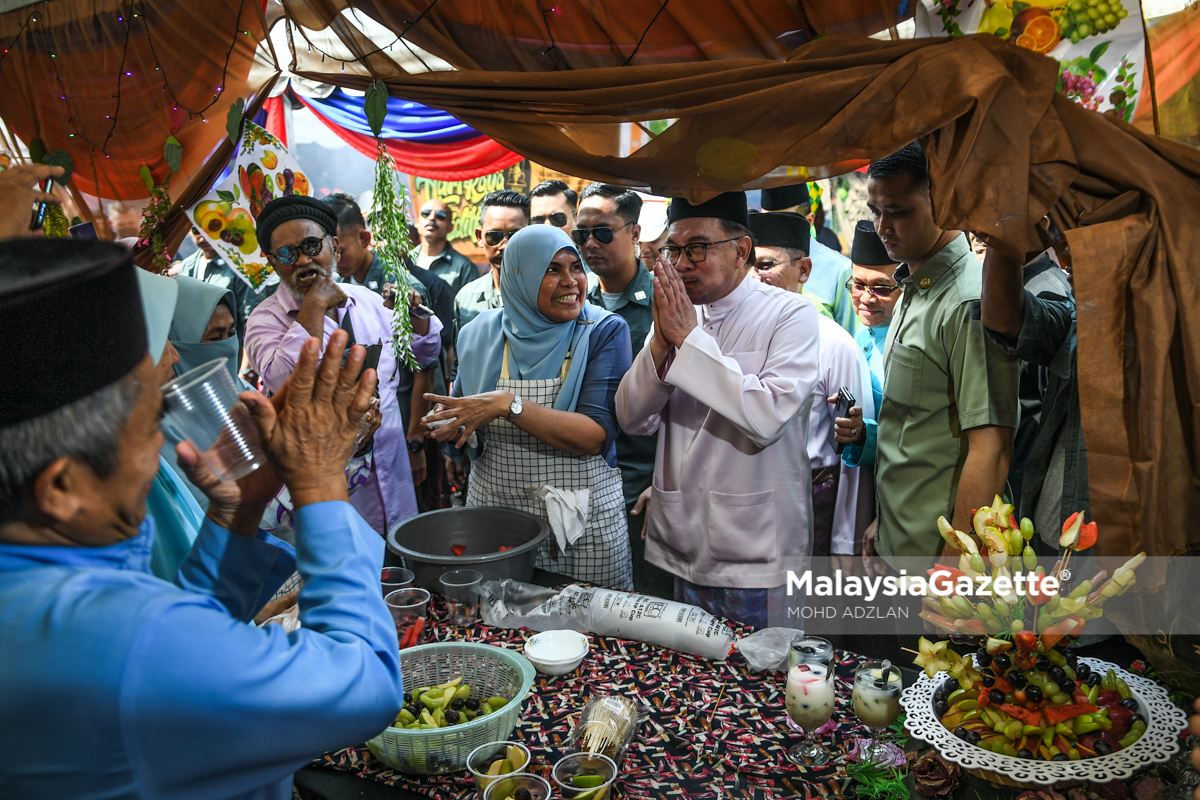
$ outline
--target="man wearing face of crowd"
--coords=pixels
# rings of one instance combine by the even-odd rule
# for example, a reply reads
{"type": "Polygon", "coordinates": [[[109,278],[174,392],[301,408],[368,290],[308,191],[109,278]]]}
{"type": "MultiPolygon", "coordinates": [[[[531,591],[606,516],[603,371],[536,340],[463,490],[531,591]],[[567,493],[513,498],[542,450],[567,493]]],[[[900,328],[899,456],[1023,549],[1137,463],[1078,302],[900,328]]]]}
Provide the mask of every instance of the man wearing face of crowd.
{"type": "Polygon", "coordinates": [[[546,224],[563,229],[570,236],[577,226],[577,211],[579,195],[563,181],[553,179],[541,182],[531,190],[529,195],[530,201],[531,224],[546,224]]]}
{"type": "MultiPolygon", "coordinates": [[[[962,231],[941,230],[934,221],[925,156],[918,142],[911,144],[868,167],[868,203],[878,235],[891,259],[902,262],[894,274],[903,292],[887,334],[883,400],[878,415],[876,468],[878,526],[864,535],[863,558],[874,573],[883,569],[872,556],[938,558],[944,547],[934,522],[943,515],[959,530],[971,531],[970,510],[988,505],[995,495],[1003,494],[1012,453],[1013,432],[1018,422],[1018,361],[1005,353],[989,338],[980,321],[981,266],[962,231]]],[[[852,432],[861,442],[862,429],[852,432]]]]}
{"type": "Polygon", "coordinates": [[[472,281],[461,289],[455,299],[456,330],[460,331],[484,310],[502,307],[500,288],[500,273],[503,254],[509,239],[514,233],[528,225],[530,221],[530,201],[528,197],[511,190],[499,190],[486,194],[481,203],[480,227],[476,229],[476,236],[490,267],[489,272],[472,281]]]}
{"type": "Polygon", "coordinates": [[[339,374],[347,334],[338,332],[318,369],[317,341],[307,340],[288,391],[272,402],[255,392],[243,393],[268,463],[237,482],[220,482],[186,441],[178,446],[179,465],[210,500],[195,542],[170,583],[153,576],[150,565],[155,529],[145,504],[160,463],[162,397],[148,345],[135,266],[125,248],[96,240],[18,239],[0,242],[0,312],[7,347],[0,393],[0,636],[6,655],[0,662],[0,796],[18,798],[140,797],[292,798],[292,774],[322,752],[363,741],[386,726],[403,703],[394,625],[378,591],[383,544],[348,503],[344,468],[374,387],[375,373],[368,369],[356,387],[365,352],[355,347],[339,374]],[[248,624],[296,568],[302,577],[298,631],[248,624]],[[285,483],[295,504],[296,549],[257,529],[263,510],[285,483]],[[82,726],[88,733],[64,748],[62,733],[82,726]]]}
{"type": "Polygon", "coordinates": [[[430,199],[423,204],[420,210],[420,246],[416,259],[418,266],[435,274],[451,288],[451,299],[467,284],[479,277],[475,264],[453,247],[447,240],[454,226],[453,211],[440,199],[430,199]]]}
{"type": "Polygon", "coordinates": [[[745,192],[729,192],[697,205],[676,197],[670,202],[668,243],[655,269],[653,296],[654,322],[649,344],[640,351],[616,393],[617,415],[622,428],[632,435],[658,435],[646,544],[647,560],[676,575],[674,599],[701,606],[710,612],[759,627],[786,623],[785,571],[804,570],[812,543],[811,469],[807,451],[808,419],[818,383],[819,334],[816,308],[796,295],[747,278],[753,251],[745,192]]]}
{"type": "MultiPolygon", "coordinates": [[[[374,437],[372,477],[353,496],[353,504],[366,521],[384,537],[392,527],[417,513],[412,471],[397,394],[398,371],[392,342],[395,335],[391,310],[386,309],[380,296],[366,287],[336,283],[337,220],[328,204],[312,198],[294,195],[275,199],[266,205],[257,219],[258,240],[281,281],[281,289],[256,309],[247,323],[246,352],[268,391],[277,393],[294,371],[305,343],[313,336],[325,343],[333,332],[344,328],[358,345],[382,344],[378,366],[381,425],[374,437]]],[[[419,363],[436,361],[441,348],[441,324],[436,316],[426,319],[412,316],[412,352],[419,363]]]]}
{"type": "MultiPolygon", "coordinates": [[[[652,323],[653,276],[639,259],[640,215],[643,201],[637,193],[627,188],[593,182],[582,191],[577,226],[572,237],[585,262],[598,279],[589,288],[587,301],[622,317],[630,328],[631,360],[647,342],[652,323]]],[[[671,575],[645,561],[644,508],[649,498],[638,503],[642,493],[648,489],[653,475],[657,438],[651,435],[637,437],[621,430],[616,439],[617,463],[621,473],[629,527],[635,589],[641,593],[669,597],[674,592],[671,575]]]]}

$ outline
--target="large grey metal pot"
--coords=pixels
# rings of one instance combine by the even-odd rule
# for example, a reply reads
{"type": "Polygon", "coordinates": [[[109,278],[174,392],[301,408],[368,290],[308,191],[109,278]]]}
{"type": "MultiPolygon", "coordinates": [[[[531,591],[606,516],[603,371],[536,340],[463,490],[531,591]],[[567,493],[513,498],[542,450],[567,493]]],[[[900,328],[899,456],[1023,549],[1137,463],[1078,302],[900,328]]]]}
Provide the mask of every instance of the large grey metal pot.
{"type": "Polygon", "coordinates": [[[472,569],[482,573],[484,581],[509,578],[531,583],[537,550],[551,533],[548,522],[527,513],[504,507],[472,506],[450,508],[420,514],[396,526],[387,537],[387,548],[404,560],[404,565],[415,574],[414,585],[441,593],[440,577],[446,572],[456,569],[472,569]],[[455,556],[451,548],[459,544],[467,548],[462,556],[455,556]],[[497,552],[502,545],[513,549],[497,552]]]}

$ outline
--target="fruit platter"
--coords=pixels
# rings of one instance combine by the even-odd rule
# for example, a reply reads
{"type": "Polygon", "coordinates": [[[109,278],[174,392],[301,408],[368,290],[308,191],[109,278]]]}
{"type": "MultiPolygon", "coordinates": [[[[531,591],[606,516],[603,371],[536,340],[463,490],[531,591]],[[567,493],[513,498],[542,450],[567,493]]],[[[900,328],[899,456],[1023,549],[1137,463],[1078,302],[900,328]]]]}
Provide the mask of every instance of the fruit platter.
{"type": "Polygon", "coordinates": [[[926,674],[901,695],[909,732],[933,745],[943,757],[996,784],[1022,787],[1122,780],[1149,763],[1166,761],[1178,750],[1177,735],[1187,724],[1186,715],[1171,702],[1165,689],[1104,662],[1080,657],[1071,649],[1089,621],[1102,616],[1104,602],[1129,590],[1136,581],[1135,572],[1146,556],[1139,553],[1109,575],[1103,570],[1072,585],[1068,565],[1073,554],[1092,547],[1100,535],[1095,522],[1084,524],[1081,512],[1065,521],[1058,543],[1062,551],[1049,571],[1039,564],[1030,542],[1036,534],[1029,519],[1015,520],[1012,507],[997,497],[992,506],[972,512],[973,535],[956,530],[942,517],[937,526],[950,551],[959,551],[958,567],[942,564],[931,569],[921,617],[950,640],[933,641],[921,636],[914,661],[926,674]]]}
{"type": "MultiPolygon", "coordinates": [[[[1122,682],[1128,697],[1122,699],[1120,690],[1101,690],[1096,696],[1098,711],[1088,712],[1062,705],[1063,714],[1076,714],[1050,727],[1044,708],[1038,721],[1042,732],[1025,733],[1030,727],[1027,720],[1012,716],[1008,726],[990,705],[969,721],[951,719],[952,731],[937,713],[948,700],[946,675],[922,678],[902,692],[901,703],[906,715],[905,724],[911,735],[929,743],[942,757],[963,767],[968,773],[997,785],[1031,788],[1045,784],[1062,788],[1084,782],[1102,783],[1127,779],[1148,764],[1166,762],[1178,751],[1178,735],[1187,725],[1186,714],[1171,702],[1166,690],[1149,680],[1095,659],[1079,658],[1074,662],[1090,676],[1101,676],[1101,683],[1111,675],[1122,682]],[[1068,749],[1063,757],[1044,759],[1050,747],[1068,749]],[[1051,745],[1041,749],[1049,730],[1051,745]],[[1108,728],[1100,727],[1100,720],[1107,720],[1108,728]],[[1042,758],[1033,758],[1034,747],[1042,758]],[[995,729],[987,724],[995,719],[995,729]]],[[[964,717],[979,708],[961,712],[964,717]]],[[[955,691],[962,691],[955,680],[955,691]]]]}

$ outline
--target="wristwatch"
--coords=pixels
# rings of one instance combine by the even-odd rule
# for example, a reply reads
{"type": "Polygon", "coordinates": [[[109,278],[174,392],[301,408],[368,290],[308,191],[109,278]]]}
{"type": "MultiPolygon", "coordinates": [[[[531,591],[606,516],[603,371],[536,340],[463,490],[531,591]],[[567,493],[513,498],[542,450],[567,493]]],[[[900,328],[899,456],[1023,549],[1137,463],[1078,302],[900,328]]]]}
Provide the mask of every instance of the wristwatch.
{"type": "Polygon", "coordinates": [[[510,405],[509,415],[507,415],[507,419],[511,424],[516,425],[517,419],[523,410],[523,402],[521,397],[517,395],[514,395],[514,399],[510,405]]]}
{"type": "Polygon", "coordinates": [[[410,453],[416,453],[421,452],[424,448],[424,441],[420,439],[407,440],[407,447],[410,453]]]}

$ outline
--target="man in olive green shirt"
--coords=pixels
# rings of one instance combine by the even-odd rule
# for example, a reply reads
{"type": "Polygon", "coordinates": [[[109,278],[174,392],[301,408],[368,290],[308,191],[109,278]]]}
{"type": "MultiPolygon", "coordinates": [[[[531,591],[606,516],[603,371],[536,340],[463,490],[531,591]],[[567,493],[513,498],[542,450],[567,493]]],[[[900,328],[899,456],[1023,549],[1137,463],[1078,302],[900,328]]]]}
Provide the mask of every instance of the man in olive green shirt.
{"type": "Polygon", "coordinates": [[[877,492],[878,510],[877,529],[868,529],[864,537],[864,560],[875,573],[883,570],[870,556],[937,558],[944,550],[935,520],[945,515],[958,530],[970,531],[970,510],[990,504],[995,494],[1003,495],[1012,454],[1012,436],[1018,422],[1018,361],[1002,353],[986,334],[978,313],[983,270],[961,231],[941,231],[933,221],[924,154],[917,143],[871,165],[868,172],[868,202],[879,235],[890,257],[902,263],[894,276],[904,291],[886,339],[883,401],[878,414],[877,492]]]}

